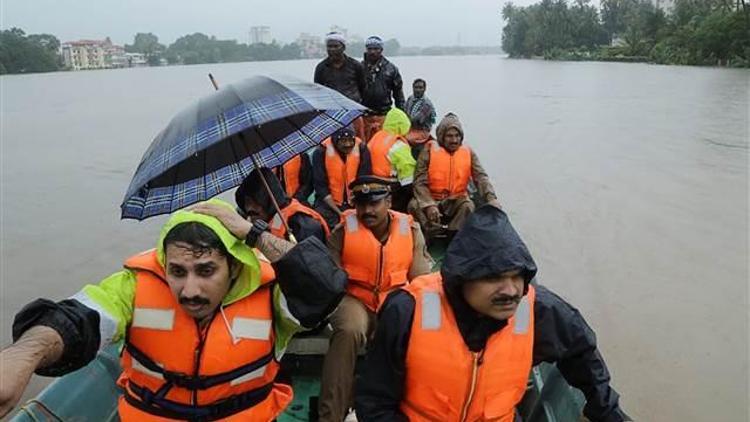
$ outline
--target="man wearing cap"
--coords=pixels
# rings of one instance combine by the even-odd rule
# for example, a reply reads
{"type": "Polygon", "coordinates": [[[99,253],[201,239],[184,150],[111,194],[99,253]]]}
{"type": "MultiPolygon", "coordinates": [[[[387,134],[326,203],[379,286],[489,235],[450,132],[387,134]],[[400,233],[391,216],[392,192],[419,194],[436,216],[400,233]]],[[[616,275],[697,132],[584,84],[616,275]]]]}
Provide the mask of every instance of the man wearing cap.
{"type": "Polygon", "coordinates": [[[595,334],[577,310],[550,290],[533,282],[537,268],[527,248],[502,210],[490,204],[478,208],[448,246],[440,272],[415,278],[408,286],[389,295],[380,312],[376,332],[357,382],[356,413],[361,421],[494,421],[511,422],[516,420],[516,406],[525,394],[531,366],[544,362],[554,362],[568,383],[584,393],[587,401],[582,413],[592,422],[618,422],[631,420],[620,408],[618,394],[610,385],[610,375],[596,344],[595,334]]]}
{"type": "Polygon", "coordinates": [[[376,313],[388,293],[404,285],[413,278],[430,272],[433,262],[427,251],[420,228],[409,215],[390,210],[391,200],[390,187],[393,181],[373,176],[361,176],[350,185],[356,209],[344,212],[344,221],[334,229],[329,239],[328,246],[332,256],[348,274],[347,294],[329,320],[333,328],[329,349],[323,364],[319,410],[320,420],[341,422],[352,405],[352,390],[355,365],[358,353],[364,346],[375,325],[376,313]]]}
{"type": "Polygon", "coordinates": [[[351,193],[348,185],[359,175],[371,173],[371,164],[369,151],[359,137],[355,137],[354,129],[350,126],[339,130],[321,144],[313,153],[313,181],[316,195],[314,208],[327,222],[331,229],[339,223],[343,212],[351,207],[351,193]]]}
{"type": "Polygon", "coordinates": [[[385,115],[395,103],[395,107],[403,110],[405,105],[405,99],[403,91],[403,82],[398,68],[382,55],[384,44],[382,39],[377,36],[372,36],[367,39],[365,44],[366,50],[362,64],[365,70],[365,87],[363,93],[362,104],[368,107],[369,111],[365,118],[365,141],[369,142],[371,136],[381,129],[385,115]]]}
{"type": "Polygon", "coordinates": [[[413,188],[414,192],[414,199],[409,205],[409,211],[421,224],[429,241],[436,234],[447,231],[449,237],[462,227],[466,219],[474,209],[474,204],[469,195],[469,184],[472,180],[477,190],[477,197],[483,203],[499,204],[493,186],[476,153],[464,143],[464,131],[458,116],[449,112],[442,120],[436,129],[437,141],[429,141],[418,157],[413,188]]]}
{"type": "Polygon", "coordinates": [[[288,196],[282,188],[273,171],[266,168],[252,170],[235,192],[235,198],[239,213],[250,221],[261,220],[268,223],[271,234],[291,241],[293,235],[295,241],[299,242],[308,237],[315,237],[325,243],[329,233],[328,225],[321,215],[296,199],[288,196]],[[277,212],[272,199],[268,192],[269,188],[281,212],[277,212]],[[287,233],[287,226],[291,232],[287,233]]]}
{"type": "MultiPolygon", "coordinates": [[[[327,57],[316,65],[314,76],[314,82],[333,89],[358,103],[362,103],[365,86],[365,77],[363,64],[345,54],[346,42],[344,35],[339,32],[329,32],[325,37],[327,57]]],[[[365,139],[363,119],[358,118],[353,124],[358,137],[365,139]]]]}

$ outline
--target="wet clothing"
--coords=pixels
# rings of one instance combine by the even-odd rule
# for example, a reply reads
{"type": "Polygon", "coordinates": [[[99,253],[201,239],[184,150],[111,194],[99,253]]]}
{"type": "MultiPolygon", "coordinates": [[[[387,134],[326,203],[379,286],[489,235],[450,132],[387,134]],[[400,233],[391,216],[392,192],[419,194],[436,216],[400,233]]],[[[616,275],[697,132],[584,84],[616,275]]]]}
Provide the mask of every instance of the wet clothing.
{"type": "MultiPolygon", "coordinates": [[[[503,212],[491,205],[484,205],[474,213],[448,247],[440,273],[445,293],[443,297],[452,313],[466,351],[479,352],[487,348],[488,341],[508,324],[508,320],[502,321],[478,314],[463,300],[462,285],[468,281],[495,276],[511,270],[519,270],[528,285],[535,276],[537,268],[526,247],[503,212]]],[[[533,332],[532,365],[554,361],[561,373],[570,384],[584,392],[587,402],[583,413],[592,421],[619,422],[629,420],[619,406],[619,395],[609,384],[610,376],[605,363],[596,346],[595,334],[575,308],[543,286],[534,285],[535,295],[533,305],[533,332]]],[[[377,328],[356,386],[356,410],[359,421],[407,421],[400,409],[405,395],[405,380],[409,369],[406,362],[416,306],[415,298],[408,291],[392,292],[381,309],[377,328]]],[[[459,353],[446,349],[440,349],[447,353],[459,353]]],[[[430,385],[435,389],[440,389],[440,385],[430,385]]]]}
{"type": "Polygon", "coordinates": [[[363,64],[345,54],[344,62],[341,67],[335,67],[330,58],[323,59],[316,67],[314,74],[314,82],[325,86],[331,88],[358,103],[362,103],[363,95],[365,88],[365,76],[363,64]]]}
{"type": "MultiPolygon", "coordinates": [[[[216,218],[187,211],[178,211],[172,215],[162,229],[155,253],[156,266],[163,268],[164,259],[163,240],[172,228],[182,223],[195,222],[205,225],[217,235],[228,251],[242,266],[242,270],[222,302],[222,306],[229,310],[233,305],[240,304],[263,289],[268,289],[272,356],[277,361],[281,358],[292,336],[303,328],[312,328],[333,312],[344,293],[346,275],[334,263],[324,245],[313,237],[299,243],[280,259],[272,264],[275,276],[271,284],[262,282],[260,264],[253,250],[240,239],[235,238],[216,218]]],[[[60,376],[82,367],[94,359],[98,350],[110,344],[122,341],[133,327],[143,322],[137,310],[140,302],[138,269],[125,268],[95,285],[88,285],[72,297],[57,303],[44,299],[39,299],[24,307],[16,316],[13,327],[13,337],[16,341],[25,331],[36,325],[47,326],[57,330],[65,345],[61,358],[50,366],[36,370],[39,375],[60,376]]],[[[193,359],[194,349],[174,349],[173,353],[186,353],[193,359]]],[[[214,199],[209,202],[232,208],[225,202],[214,199]]],[[[212,405],[216,403],[201,403],[201,405],[212,405]]],[[[254,359],[249,355],[247,363],[254,359]]]]}
{"type": "Polygon", "coordinates": [[[436,122],[436,113],[435,108],[431,101],[425,96],[418,98],[412,95],[407,100],[405,104],[404,110],[408,115],[411,121],[412,127],[416,129],[421,129],[429,131],[436,122]]]}
{"type": "Polygon", "coordinates": [[[394,104],[398,108],[404,110],[405,100],[403,89],[403,82],[398,69],[395,65],[384,57],[382,57],[375,63],[369,63],[367,59],[363,60],[362,64],[365,71],[365,88],[363,92],[362,104],[368,107],[373,114],[384,115],[389,111],[394,104]]]}

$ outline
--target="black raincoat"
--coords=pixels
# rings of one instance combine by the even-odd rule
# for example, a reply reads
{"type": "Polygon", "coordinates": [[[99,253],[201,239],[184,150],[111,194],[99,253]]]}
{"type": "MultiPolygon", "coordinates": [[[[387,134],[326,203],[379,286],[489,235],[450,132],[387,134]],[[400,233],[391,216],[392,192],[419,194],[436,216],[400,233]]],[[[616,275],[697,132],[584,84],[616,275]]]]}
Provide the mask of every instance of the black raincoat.
{"type": "MultiPolygon", "coordinates": [[[[497,275],[510,270],[521,270],[528,285],[536,275],[536,265],[523,242],[513,228],[504,212],[489,204],[476,210],[452,241],[446,253],[441,271],[447,298],[455,315],[463,339],[469,349],[476,352],[484,348],[489,337],[504,327],[507,321],[500,321],[475,313],[463,299],[460,287],[464,282],[497,275]]],[[[610,376],[604,361],[597,348],[595,334],[576,309],[546,288],[535,284],[533,366],[543,362],[555,362],[568,383],[582,391],[588,400],[583,413],[592,421],[616,422],[630,420],[619,407],[619,396],[609,384],[610,376]]],[[[405,361],[415,307],[414,297],[404,291],[396,291],[389,296],[380,312],[377,329],[359,377],[355,396],[357,416],[360,421],[407,421],[398,408],[404,393],[405,361]]]]}

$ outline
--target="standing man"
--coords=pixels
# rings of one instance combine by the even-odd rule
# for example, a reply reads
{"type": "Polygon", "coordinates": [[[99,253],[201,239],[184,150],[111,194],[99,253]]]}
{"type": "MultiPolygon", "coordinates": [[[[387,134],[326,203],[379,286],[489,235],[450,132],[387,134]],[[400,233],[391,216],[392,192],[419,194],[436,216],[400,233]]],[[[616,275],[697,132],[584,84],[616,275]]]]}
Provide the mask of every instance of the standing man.
{"type": "Polygon", "coordinates": [[[333,231],[328,244],[331,255],[348,274],[347,294],[329,320],[333,328],[333,332],[323,366],[319,410],[320,420],[324,422],[342,422],[352,404],[354,372],[358,352],[363,348],[375,325],[376,313],[388,293],[404,285],[413,278],[430,272],[433,263],[428,253],[418,224],[414,223],[411,217],[391,210],[390,181],[372,176],[362,176],[351,184],[356,209],[344,212],[344,222],[333,231]]]}
{"type": "MultiPolygon", "coordinates": [[[[327,57],[316,66],[314,74],[314,82],[333,89],[358,103],[363,104],[363,96],[365,88],[365,76],[363,64],[345,54],[346,42],[344,35],[338,32],[329,32],[325,37],[327,57]]],[[[364,123],[362,118],[358,118],[353,124],[358,137],[365,140],[364,123]]]]}
{"type": "Polygon", "coordinates": [[[241,215],[251,221],[262,220],[269,224],[269,230],[273,235],[291,241],[291,237],[282,219],[286,222],[296,242],[301,241],[308,237],[315,237],[325,243],[329,234],[328,225],[321,215],[296,199],[287,196],[273,172],[266,168],[252,170],[235,192],[235,199],[241,215]],[[261,178],[261,173],[271,191],[281,212],[277,212],[272,200],[261,178]]]}
{"type": "Polygon", "coordinates": [[[394,183],[392,194],[392,209],[401,212],[407,212],[408,204],[412,197],[412,186],[416,164],[409,145],[404,137],[409,132],[410,124],[408,116],[401,110],[393,107],[386,115],[382,129],[374,134],[368,143],[372,164],[372,173],[376,176],[395,179],[398,183],[394,183]]]}
{"type": "Polygon", "coordinates": [[[437,141],[430,141],[418,157],[414,186],[414,199],[409,206],[409,210],[424,228],[428,241],[433,235],[447,230],[447,234],[451,236],[462,227],[466,219],[475,208],[468,191],[470,181],[474,181],[480,201],[497,203],[497,196],[487,174],[483,168],[476,153],[463,143],[464,133],[461,123],[455,114],[449,112],[439,124],[437,130],[437,141]]]}
{"type": "Polygon", "coordinates": [[[583,413],[592,422],[618,422],[630,420],[620,408],[618,395],[610,385],[610,376],[605,363],[597,348],[594,333],[576,309],[545,287],[531,283],[538,269],[525,245],[512,226],[504,212],[492,205],[485,205],[475,212],[449,245],[440,272],[416,278],[406,287],[390,295],[380,313],[377,329],[357,385],[356,410],[360,421],[468,421],[491,420],[510,422],[515,421],[515,408],[524,395],[532,365],[553,361],[567,381],[585,394],[587,402],[583,413]]]}
{"type": "Polygon", "coordinates": [[[316,196],[314,208],[327,222],[331,229],[337,225],[341,220],[343,212],[351,207],[351,193],[348,186],[359,175],[371,173],[371,163],[368,149],[362,140],[355,136],[353,128],[346,127],[339,130],[321,144],[313,153],[313,177],[316,196]]]}
{"type": "Polygon", "coordinates": [[[291,159],[282,165],[274,168],[274,173],[277,177],[288,197],[295,199],[304,204],[308,204],[309,198],[313,191],[312,176],[312,169],[310,157],[307,153],[301,153],[291,159]]]}
{"type": "Polygon", "coordinates": [[[416,160],[427,141],[431,140],[431,129],[436,121],[436,113],[433,103],[425,96],[426,88],[426,80],[418,78],[414,80],[412,87],[414,93],[407,99],[404,111],[408,114],[411,122],[411,128],[406,137],[412,148],[413,155],[416,160]]]}
{"type": "Polygon", "coordinates": [[[292,335],[302,327],[313,328],[336,308],[344,292],[346,276],[333,262],[323,244],[312,238],[294,245],[267,232],[267,225],[259,221],[251,224],[236,213],[227,202],[212,200],[173,214],[162,229],[156,248],[137,254],[125,261],[124,268],[95,285],[88,285],[71,298],[58,302],[39,299],[26,306],[16,315],[13,327],[14,344],[0,352],[0,417],[5,416],[20,398],[33,372],[48,376],[60,376],[83,367],[95,358],[99,348],[124,340],[121,362],[123,371],[118,381],[123,393],[118,404],[119,418],[124,421],[175,419],[182,420],[236,420],[273,421],[292,400],[292,387],[275,382],[281,358],[292,335]],[[270,263],[258,259],[252,248],[257,248],[270,263]]]}
{"type": "Polygon", "coordinates": [[[402,78],[397,67],[382,55],[384,44],[381,38],[377,36],[371,36],[365,41],[366,50],[362,64],[365,69],[366,81],[362,104],[369,108],[369,112],[365,117],[365,142],[369,142],[370,137],[381,128],[385,115],[395,103],[395,107],[403,110],[405,103],[402,78]]]}

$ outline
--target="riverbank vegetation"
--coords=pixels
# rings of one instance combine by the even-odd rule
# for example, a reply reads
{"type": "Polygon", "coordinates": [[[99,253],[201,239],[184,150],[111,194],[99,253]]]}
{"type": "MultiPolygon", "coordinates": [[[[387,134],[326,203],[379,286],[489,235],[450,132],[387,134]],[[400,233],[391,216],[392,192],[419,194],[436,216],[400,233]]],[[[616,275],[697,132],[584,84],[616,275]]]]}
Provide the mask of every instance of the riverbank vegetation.
{"type": "Polygon", "coordinates": [[[502,10],[502,16],[506,23],[502,35],[502,47],[511,57],[522,58],[541,57],[551,60],[588,60],[642,62],[688,65],[714,65],[738,67],[750,67],[750,6],[743,0],[601,0],[598,10],[589,0],[543,0],[538,3],[524,7],[506,3],[502,10]]]}

